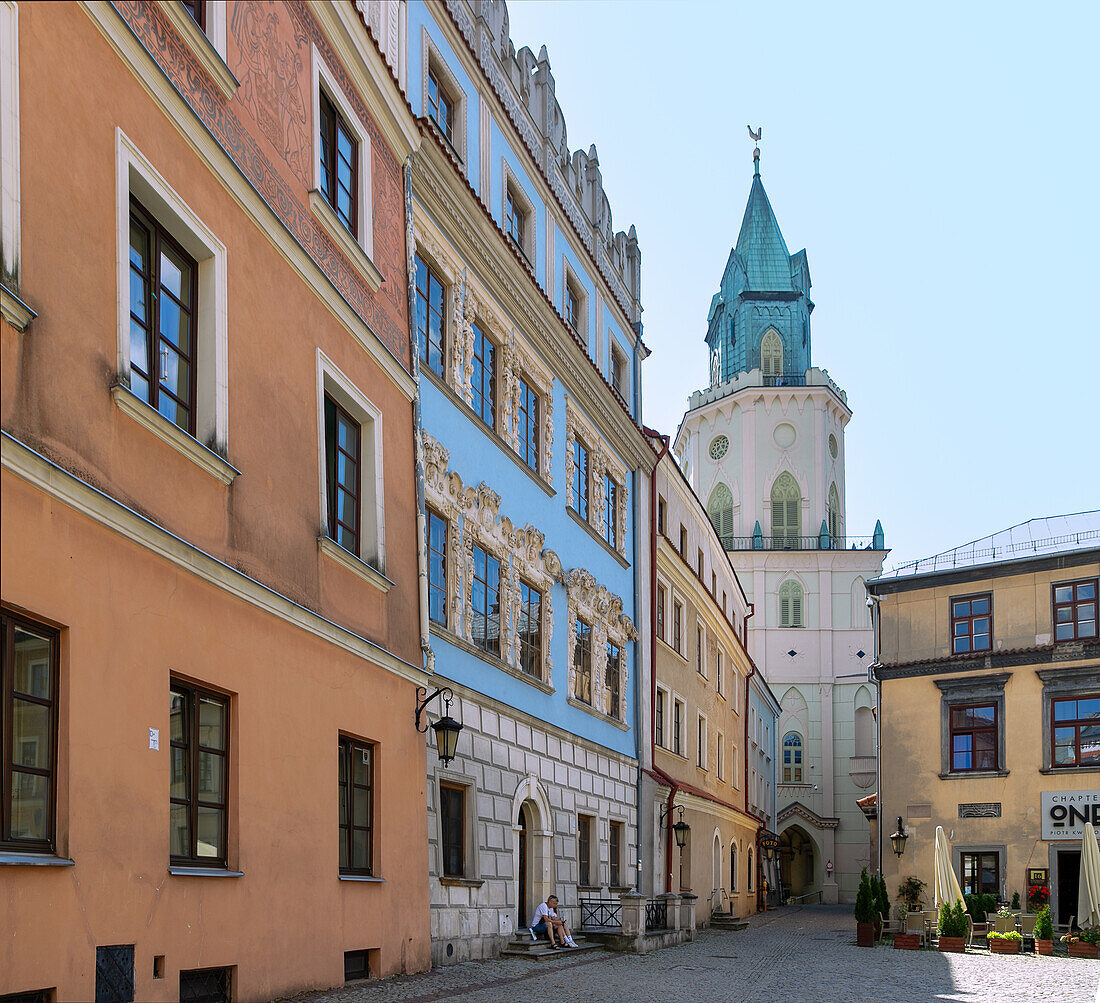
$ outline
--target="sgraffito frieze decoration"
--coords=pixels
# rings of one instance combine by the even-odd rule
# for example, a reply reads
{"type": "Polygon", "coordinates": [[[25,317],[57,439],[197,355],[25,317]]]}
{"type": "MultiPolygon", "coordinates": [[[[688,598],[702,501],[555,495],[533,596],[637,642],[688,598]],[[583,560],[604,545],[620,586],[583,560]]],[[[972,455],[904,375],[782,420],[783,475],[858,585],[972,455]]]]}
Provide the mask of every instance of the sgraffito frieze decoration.
{"type": "Polygon", "coordinates": [[[597,581],[586,569],[570,569],[564,576],[567,598],[567,642],[568,694],[572,697],[577,691],[576,651],[578,618],[592,626],[591,675],[591,706],[601,713],[621,721],[625,720],[625,702],[628,678],[626,659],[626,644],[638,637],[633,621],[623,610],[622,599],[597,581]],[[620,673],[618,684],[619,706],[611,705],[611,689],[607,675],[607,647],[608,641],[620,647],[620,673]]]}
{"type": "Polygon", "coordinates": [[[588,496],[589,504],[588,524],[605,540],[609,519],[614,520],[616,551],[626,560],[626,526],[628,498],[628,480],[625,467],[599,434],[594,425],[583,416],[569,395],[566,395],[566,480],[567,490],[572,486],[575,466],[574,447],[578,437],[588,452],[589,474],[588,496]],[[616,484],[616,503],[614,511],[609,511],[604,481],[606,475],[616,484]]]}
{"type": "Polygon", "coordinates": [[[448,630],[473,644],[473,600],[474,546],[481,547],[501,564],[500,597],[497,624],[501,660],[513,668],[521,670],[519,622],[521,580],[536,588],[542,595],[539,630],[541,647],[541,682],[551,683],[553,665],[551,656],[553,623],[551,587],[564,579],[562,565],[555,552],[544,547],[545,535],[531,525],[520,527],[500,513],[500,496],[484,483],[467,487],[457,472],[449,469],[449,451],[428,433],[424,431],[425,489],[427,503],[448,521],[447,583],[448,630]]]}
{"type": "MultiPolygon", "coordinates": [[[[205,127],[268,206],[354,310],[406,370],[411,369],[406,305],[399,283],[387,282],[374,295],[361,275],[316,220],[305,199],[312,160],[311,101],[304,124],[296,109],[311,94],[312,78],[308,45],[316,46],[372,139],[373,217],[392,221],[404,218],[403,184],[399,165],[309,7],[303,0],[243,4],[234,11],[227,54],[230,67],[248,78],[250,88],[229,103],[159,6],[151,0],[113,0],[112,5],[205,127]],[[241,117],[253,118],[261,142],[241,117]]],[[[382,225],[375,229],[374,262],[385,276],[404,274],[405,260],[402,228],[382,225]]]]}

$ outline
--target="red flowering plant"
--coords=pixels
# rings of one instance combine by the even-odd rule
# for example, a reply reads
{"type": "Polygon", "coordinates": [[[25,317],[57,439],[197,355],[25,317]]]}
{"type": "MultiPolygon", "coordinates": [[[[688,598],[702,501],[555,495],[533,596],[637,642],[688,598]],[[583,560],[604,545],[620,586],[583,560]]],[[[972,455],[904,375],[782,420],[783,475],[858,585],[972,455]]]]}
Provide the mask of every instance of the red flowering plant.
{"type": "Polygon", "coordinates": [[[1049,890],[1044,884],[1033,884],[1028,889],[1028,900],[1029,906],[1041,906],[1047,904],[1050,896],[1049,890]]]}

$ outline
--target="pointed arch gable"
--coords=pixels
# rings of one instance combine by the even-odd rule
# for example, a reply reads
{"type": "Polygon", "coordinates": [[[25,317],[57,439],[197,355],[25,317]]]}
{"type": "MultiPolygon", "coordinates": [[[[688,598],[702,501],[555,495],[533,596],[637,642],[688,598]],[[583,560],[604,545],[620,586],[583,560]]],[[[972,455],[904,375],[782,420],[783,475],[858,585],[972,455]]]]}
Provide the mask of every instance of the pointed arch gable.
{"type": "Polygon", "coordinates": [[[771,523],[771,533],[773,544],[781,549],[788,546],[796,546],[802,535],[802,490],[794,476],[788,471],[783,471],[773,481],[770,493],[771,523]]]}
{"type": "Polygon", "coordinates": [[[842,535],[840,500],[835,481],[830,486],[828,494],[827,523],[830,536],[834,541],[839,540],[842,535]]]}
{"type": "Polygon", "coordinates": [[[780,585],[778,592],[778,626],[783,627],[804,627],[804,615],[805,593],[802,585],[796,578],[789,578],[780,585]]]}
{"type": "Polygon", "coordinates": [[[770,327],[763,336],[760,343],[760,367],[765,378],[782,376],[783,372],[783,363],[784,345],[782,337],[774,327],[770,327]]]}

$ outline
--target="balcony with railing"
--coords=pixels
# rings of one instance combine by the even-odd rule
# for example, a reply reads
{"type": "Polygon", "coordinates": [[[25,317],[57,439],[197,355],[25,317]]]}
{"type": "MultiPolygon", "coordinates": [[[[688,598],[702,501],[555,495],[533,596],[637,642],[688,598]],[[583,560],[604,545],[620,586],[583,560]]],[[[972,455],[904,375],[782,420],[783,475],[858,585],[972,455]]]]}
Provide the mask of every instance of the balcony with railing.
{"type": "Polygon", "coordinates": [[[813,536],[793,536],[782,534],[768,536],[761,534],[746,536],[721,535],[722,544],[727,551],[740,551],[755,550],[778,551],[867,550],[884,549],[883,541],[877,535],[856,537],[831,536],[827,532],[813,536]]]}

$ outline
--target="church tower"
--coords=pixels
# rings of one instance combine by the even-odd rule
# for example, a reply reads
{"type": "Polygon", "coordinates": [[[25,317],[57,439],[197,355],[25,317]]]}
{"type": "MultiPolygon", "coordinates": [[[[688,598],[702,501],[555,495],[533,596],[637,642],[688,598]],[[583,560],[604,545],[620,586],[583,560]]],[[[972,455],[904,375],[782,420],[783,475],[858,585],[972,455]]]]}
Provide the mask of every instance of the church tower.
{"type": "Polygon", "coordinates": [[[846,522],[843,433],[852,415],[845,392],[811,358],[811,283],[806,250],[790,254],[763,184],[756,148],[754,172],[742,224],[708,313],[709,386],[693,394],[674,443],[675,455],[717,529],[755,612],[749,623],[749,651],[781,704],[777,764],[750,749],[759,772],[777,785],[779,872],[784,899],[820,894],[824,902],[854,901],[860,870],[874,861],[868,820],[855,802],[875,792],[877,753],[874,720],[875,692],[867,677],[873,657],[873,638],[864,582],[880,574],[886,553],[880,524],[858,536],[846,522]]]}

